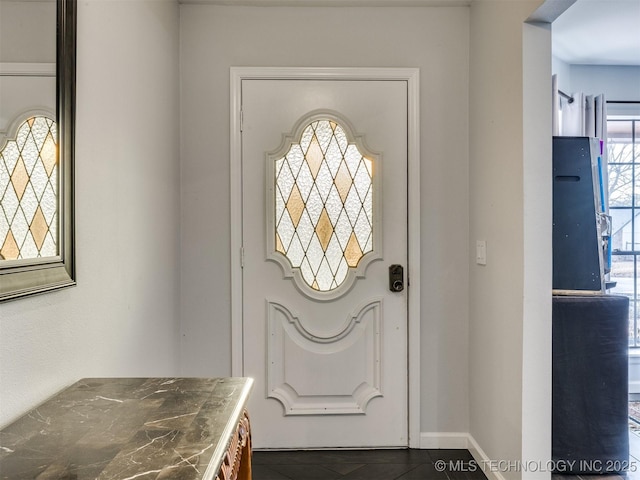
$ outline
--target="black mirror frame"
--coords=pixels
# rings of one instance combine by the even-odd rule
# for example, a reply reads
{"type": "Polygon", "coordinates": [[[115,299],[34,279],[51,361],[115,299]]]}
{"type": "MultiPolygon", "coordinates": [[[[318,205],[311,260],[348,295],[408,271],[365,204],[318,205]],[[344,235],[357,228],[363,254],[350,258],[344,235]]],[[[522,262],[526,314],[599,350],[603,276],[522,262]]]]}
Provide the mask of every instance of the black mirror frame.
{"type": "Polygon", "coordinates": [[[20,262],[0,269],[0,302],[59,289],[75,285],[75,256],[74,181],[75,135],[76,69],[77,0],[57,0],[56,65],[56,117],[58,132],[58,159],[60,167],[58,208],[60,249],[59,256],[20,262]]]}

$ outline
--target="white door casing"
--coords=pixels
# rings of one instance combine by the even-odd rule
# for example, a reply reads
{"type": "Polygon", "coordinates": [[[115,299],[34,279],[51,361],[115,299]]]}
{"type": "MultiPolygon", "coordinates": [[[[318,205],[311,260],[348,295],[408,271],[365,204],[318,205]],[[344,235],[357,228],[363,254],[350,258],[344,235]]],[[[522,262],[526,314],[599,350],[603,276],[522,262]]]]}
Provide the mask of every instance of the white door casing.
{"type": "Polygon", "coordinates": [[[254,376],[257,384],[249,407],[253,410],[254,442],[257,448],[292,448],[382,446],[415,446],[419,425],[417,415],[418,317],[418,296],[388,291],[387,266],[392,263],[404,264],[413,291],[418,291],[416,237],[419,225],[406,219],[416,216],[417,196],[417,71],[408,69],[232,69],[232,223],[232,254],[239,263],[232,266],[232,317],[233,375],[254,376]],[[357,143],[364,157],[373,159],[369,166],[384,182],[374,196],[374,212],[382,213],[385,230],[343,284],[321,293],[303,282],[299,269],[290,269],[282,251],[273,255],[274,223],[266,220],[273,211],[273,163],[296,139],[295,134],[313,121],[328,116],[345,130],[350,143],[357,143]],[[411,443],[407,437],[407,415],[411,418],[411,443]],[[382,153],[377,157],[366,144],[370,143],[382,153]],[[243,133],[235,132],[242,117],[243,133]],[[242,115],[233,105],[242,105],[242,115]],[[407,398],[408,377],[411,396],[407,398]]]}

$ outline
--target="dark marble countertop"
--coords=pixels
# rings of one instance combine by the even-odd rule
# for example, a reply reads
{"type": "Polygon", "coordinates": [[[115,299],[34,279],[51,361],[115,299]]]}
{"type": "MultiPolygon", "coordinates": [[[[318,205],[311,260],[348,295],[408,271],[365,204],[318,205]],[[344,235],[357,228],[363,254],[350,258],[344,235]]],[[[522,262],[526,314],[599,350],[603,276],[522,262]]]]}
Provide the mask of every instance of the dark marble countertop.
{"type": "Polygon", "coordinates": [[[231,377],[226,378],[88,378],[75,383],[0,431],[0,478],[15,480],[37,479],[42,480],[127,480],[172,479],[176,480],[215,479],[230,439],[241,415],[252,385],[252,379],[231,377]]]}

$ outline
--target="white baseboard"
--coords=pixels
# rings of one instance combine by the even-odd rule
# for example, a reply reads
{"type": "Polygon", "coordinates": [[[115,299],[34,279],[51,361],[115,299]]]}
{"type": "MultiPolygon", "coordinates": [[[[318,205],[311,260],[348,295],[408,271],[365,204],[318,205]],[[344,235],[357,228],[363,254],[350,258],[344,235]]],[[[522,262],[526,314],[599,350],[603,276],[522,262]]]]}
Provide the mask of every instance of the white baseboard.
{"type": "Polygon", "coordinates": [[[502,473],[500,471],[496,471],[496,469],[488,468],[491,462],[491,460],[485,453],[473,437],[469,433],[468,437],[469,443],[468,449],[476,462],[480,465],[484,467],[483,469],[484,473],[488,480],[506,480],[502,473]]]}
{"type": "Polygon", "coordinates": [[[478,468],[483,470],[488,480],[506,480],[500,471],[493,471],[496,469],[486,468],[491,464],[491,460],[485,453],[473,437],[473,436],[466,432],[421,432],[420,437],[420,449],[468,449],[475,461],[478,468]]]}
{"type": "Polygon", "coordinates": [[[469,449],[469,433],[463,432],[421,432],[420,437],[420,449],[469,449]]]}

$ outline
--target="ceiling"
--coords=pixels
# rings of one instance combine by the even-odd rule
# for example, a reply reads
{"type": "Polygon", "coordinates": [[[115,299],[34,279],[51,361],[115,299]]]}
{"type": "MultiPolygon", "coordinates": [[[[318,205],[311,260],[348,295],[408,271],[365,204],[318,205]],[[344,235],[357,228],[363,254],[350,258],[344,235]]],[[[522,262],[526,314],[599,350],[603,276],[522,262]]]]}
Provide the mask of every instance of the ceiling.
{"type": "Polygon", "coordinates": [[[569,64],[612,65],[631,65],[640,66],[640,0],[578,0],[552,23],[552,46],[554,55],[569,64]]]}

